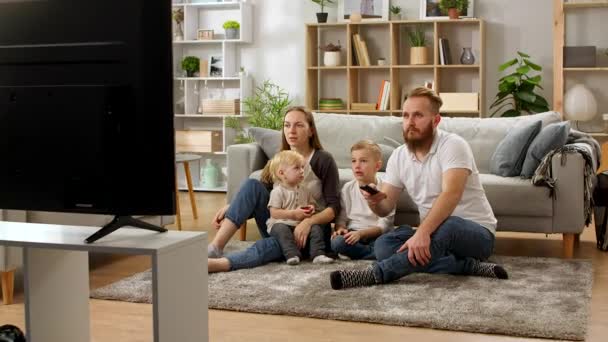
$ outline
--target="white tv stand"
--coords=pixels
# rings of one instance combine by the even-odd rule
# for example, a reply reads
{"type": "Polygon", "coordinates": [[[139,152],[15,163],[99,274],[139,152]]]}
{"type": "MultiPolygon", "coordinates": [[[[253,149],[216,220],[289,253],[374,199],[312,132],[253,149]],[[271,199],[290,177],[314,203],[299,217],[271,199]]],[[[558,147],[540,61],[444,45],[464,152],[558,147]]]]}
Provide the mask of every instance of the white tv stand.
{"type": "Polygon", "coordinates": [[[99,228],[88,227],[6,222],[0,222],[0,245],[23,247],[26,328],[27,340],[31,342],[75,342],[90,341],[88,252],[141,255],[149,255],[152,259],[153,285],[153,317],[154,341],[208,341],[208,302],[206,232],[174,232],[159,233],[137,229],[123,228],[92,244],[86,244],[83,240],[99,228]]]}

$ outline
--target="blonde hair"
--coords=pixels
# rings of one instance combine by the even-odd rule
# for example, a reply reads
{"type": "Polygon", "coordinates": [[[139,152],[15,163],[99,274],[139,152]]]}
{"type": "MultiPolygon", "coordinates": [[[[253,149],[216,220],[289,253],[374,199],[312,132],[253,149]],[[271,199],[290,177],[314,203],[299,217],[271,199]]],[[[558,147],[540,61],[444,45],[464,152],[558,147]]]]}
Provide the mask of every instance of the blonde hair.
{"type": "MultiPolygon", "coordinates": [[[[322,150],[323,148],[319,139],[314,119],[312,113],[302,106],[292,106],[287,109],[284,116],[283,123],[284,127],[285,118],[288,113],[296,111],[303,113],[311,131],[312,135],[309,139],[309,146],[316,150],[322,150]]],[[[285,135],[284,130],[282,133],[282,139],[281,150],[289,150],[290,146],[287,141],[285,135]]]]}
{"type": "Polygon", "coordinates": [[[382,152],[380,146],[371,140],[365,139],[366,140],[361,140],[352,145],[351,149],[351,153],[354,151],[361,150],[365,150],[371,153],[374,158],[378,161],[382,161],[382,152]]]}
{"type": "Polygon", "coordinates": [[[408,92],[407,98],[414,97],[423,97],[428,99],[431,105],[431,112],[438,114],[443,103],[442,99],[436,94],[436,92],[431,89],[424,87],[417,87],[408,92]]]}
{"type": "Polygon", "coordinates": [[[303,165],[305,161],[303,156],[297,152],[290,150],[286,150],[278,153],[270,160],[267,163],[262,172],[261,181],[268,184],[275,183],[279,182],[280,180],[278,173],[282,166],[290,166],[295,165],[298,163],[303,165]]]}

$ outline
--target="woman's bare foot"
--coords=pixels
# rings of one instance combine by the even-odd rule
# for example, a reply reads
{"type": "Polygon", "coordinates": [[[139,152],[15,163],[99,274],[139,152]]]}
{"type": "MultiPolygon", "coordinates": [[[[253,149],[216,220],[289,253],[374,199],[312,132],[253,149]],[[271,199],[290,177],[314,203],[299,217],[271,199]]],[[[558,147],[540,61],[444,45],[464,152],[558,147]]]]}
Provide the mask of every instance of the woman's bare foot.
{"type": "Polygon", "coordinates": [[[222,258],[212,259],[208,259],[208,273],[222,272],[226,272],[230,271],[230,261],[226,258],[222,258]]]}

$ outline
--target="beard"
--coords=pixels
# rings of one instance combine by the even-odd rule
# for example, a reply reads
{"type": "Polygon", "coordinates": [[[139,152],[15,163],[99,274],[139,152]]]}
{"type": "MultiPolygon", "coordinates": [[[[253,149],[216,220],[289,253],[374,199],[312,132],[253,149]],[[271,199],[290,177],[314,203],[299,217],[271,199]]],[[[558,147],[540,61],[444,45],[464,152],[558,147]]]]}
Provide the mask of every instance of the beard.
{"type": "Polygon", "coordinates": [[[432,141],[434,136],[433,124],[431,121],[428,126],[421,129],[413,129],[412,127],[408,127],[406,131],[403,132],[403,136],[405,144],[407,145],[409,150],[413,152],[421,146],[425,145],[432,141]],[[409,134],[410,130],[418,133],[418,137],[410,137],[409,134]]]}

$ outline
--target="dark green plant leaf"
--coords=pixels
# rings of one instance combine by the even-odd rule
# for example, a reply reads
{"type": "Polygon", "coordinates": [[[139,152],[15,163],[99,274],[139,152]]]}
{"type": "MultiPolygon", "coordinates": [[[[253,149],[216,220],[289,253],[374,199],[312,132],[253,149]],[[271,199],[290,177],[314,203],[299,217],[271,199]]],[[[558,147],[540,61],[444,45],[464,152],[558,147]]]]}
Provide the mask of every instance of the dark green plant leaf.
{"type": "Polygon", "coordinates": [[[524,81],[520,86],[518,90],[521,91],[527,91],[531,92],[534,90],[535,86],[534,84],[526,82],[526,80],[524,80],[524,81]]]}
{"type": "Polygon", "coordinates": [[[546,99],[543,97],[537,94],[536,96],[536,100],[535,100],[534,104],[540,106],[544,106],[548,107],[549,105],[546,99]]]}
{"type": "Polygon", "coordinates": [[[520,91],[515,93],[515,97],[526,102],[532,103],[536,100],[536,96],[534,93],[527,91],[520,91]]]}
{"type": "Polygon", "coordinates": [[[532,62],[527,59],[524,59],[524,63],[531,68],[536,71],[541,71],[542,69],[542,67],[532,62]]]}
{"type": "Polygon", "coordinates": [[[514,84],[518,83],[520,79],[518,76],[508,76],[505,80],[506,82],[514,84]]]}
{"type": "Polygon", "coordinates": [[[503,113],[502,113],[501,117],[515,117],[520,115],[521,113],[518,111],[514,109],[512,109],[507,111],[503,113]]]}
{"type": "Polygon", "coordinates": [[[522,75],[526,75],[530,70],[530,67],[526,65],[523,66],[519,67],[518,67],[516,71],[520,74],[522,75]]]}
{"type": "Polygon", "coordinates": [[[515,58],[499,66],[499,71],[503,71],[509,67],[513,65],[518,63],[518,60],[515,58]]]}
{"type": "Polygon", "coordinates": [[[502,92],[512,92],[516,87],[514,83],[513,83],[504,82],[499,84],[499,91],[502,92]]]}
{"type": "Polygon", "coordinates": [[[524,58],[530,58],[530,56],[525,53],[518,51],[518,53],[517,51],[518,55],[524,58]]]}

